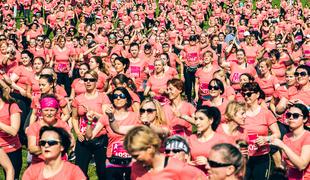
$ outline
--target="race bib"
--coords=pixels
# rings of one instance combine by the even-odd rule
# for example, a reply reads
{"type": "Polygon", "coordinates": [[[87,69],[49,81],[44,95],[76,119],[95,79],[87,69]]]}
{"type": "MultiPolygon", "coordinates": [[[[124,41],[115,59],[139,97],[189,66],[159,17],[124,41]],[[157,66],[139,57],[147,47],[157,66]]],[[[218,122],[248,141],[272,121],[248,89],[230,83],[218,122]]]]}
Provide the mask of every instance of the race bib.
{"type": "Polygon", "coordinates": [[[256,140],[258,137],[258,135],[256,134],[249,134],[248,137],[248,151],[250,156],[254,154],[255,154],[258,149],[258,145],[256,144],[256,140]]]}
{"type": "MultiPolygon", "coordinates": [[[[80,128],[80,132],[82,133],[85,133],[86,131],[88,120],[85,115],[84,117],[83,115],[83,119],[82,117],[79,124],[80,128]]],[[[91,126],[93,128],[94,128],[98,120],[96,121],[97,120],[93,120],[93,122],[91,126]]]]}
{"type": "Polygon", "coordinates": [[[170,103],[170,101],[167,97],[159,95],[158,96],[154,96],[154,100],[155,98],[162,106],[170,103]]]}
{"type": "Polygon", "coordinates": [[[140,77],[140,67],[138,66],[130,66],[130,73],[133,77],[138,78],[140,77]]]}
{"type": "Polygon", "coordinates": [[[112,156],[115,156],[123,158],[131,158],[131,155],[127,153],[128,152],[124,149],[123,145],[124,144],[120,142],[116,142],[112,144],[112,156]]]}
{"type": "Polygon", "coordinates": [[[65,73],[69,71],[69,64],[67,63],[60,63],[56,64],[56,67],[55,68],[57,72],[65,73]]]}
{"type": "Polygon", "coordinates": [[[198,53],[187,53],[187,60],[190,62],[197,62],[198,60],[198,53]]]}
{"type": "Polygon", "coordinates": [[[247,63],[251,65],[255,63],[255,57],[248,57],[247,59],[247,63]]]}
{"type": "Polygon", "coordinates": [[[155,68],[154,65],[148,65],[148,67],[150,71],[154,71],[155,68]]]}
{"type": "Polygon", "coordinates": [[[209,94],[208,83],[201,83],[200,86],[200,90],[205,94],[209,94]]]}

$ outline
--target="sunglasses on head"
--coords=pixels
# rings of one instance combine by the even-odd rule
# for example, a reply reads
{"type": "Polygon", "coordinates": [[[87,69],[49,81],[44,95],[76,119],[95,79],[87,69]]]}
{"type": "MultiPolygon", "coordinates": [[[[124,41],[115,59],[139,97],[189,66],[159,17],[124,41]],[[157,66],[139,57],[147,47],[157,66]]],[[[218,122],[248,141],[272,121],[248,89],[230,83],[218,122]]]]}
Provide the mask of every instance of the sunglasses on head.
{"type": "Polygon", "coordinates": [[[151,113],[152,113],[156,111],[156,109],[150,109],[152,108],[145,109],[141,108],[140,111],[141,114],[146,113],[144,112],[151,113]]]}
{"type": "Polygon", "coordinates": [[[122,99],[126,99],[127,97],[126,98],[125,94],[113,94],[112,98],[114,99],[118,99],[118,98],[122,99]]]}
{"type": "Polygon", "coordinates": [[[210,90],[219,90],[221,88],[219,86],[215,85],[216,86],[209,85],[208,88],[210,90]]]}
{"type": "Polygon", "coordinates": [[[303,71],[303,72],[298,73],[300,72],[295,72],[294,75],[295,77],[299,77],[299,76],[303,77],[307,76],[307,73],[303,71]]]}
{"type": "Polygon", "coordinates": [[[171,150],[165,150],[166,155],[167,154],[170,154],[171,152],[175,154],[183,151],[183,150],[178,149],[175,149],[171,150]]]}
{"type": "Polygon", "coordinates": [[[89,82],[87,81],[92,82],[96,82],[98,80],[94,78],[83,78],[84,83],[85,82],[89,82]]]}
{"type": "Polygon", "coordinates": [[[242,92],[242,96],[245,97],[251,97],[253,93],[254,94],[256,92],[242,92]]]}
{"type": "Polygon", "coordinates": [[[39,142],[39,146],[46,146],[44,145],[48,144],[48,146],[53,146],[58,144],[61,142],[58,140],[40,140],[39,142]]]}
{"type": "Polygon", "coordinates": [[[303,118],[303,115],[296,113],[287,112],[286,114],[286,118],[289,119],[292,117],[293,117],[293,119],[297,120],[301,115],[303,118]]]}
{"type": "Polygon", "coordinates": [[[227,163],[221,163],[210,160],[208,160],[208,162],[209,166],[213,168],[226,167],[230,166],[233,164],[227,163]]]}

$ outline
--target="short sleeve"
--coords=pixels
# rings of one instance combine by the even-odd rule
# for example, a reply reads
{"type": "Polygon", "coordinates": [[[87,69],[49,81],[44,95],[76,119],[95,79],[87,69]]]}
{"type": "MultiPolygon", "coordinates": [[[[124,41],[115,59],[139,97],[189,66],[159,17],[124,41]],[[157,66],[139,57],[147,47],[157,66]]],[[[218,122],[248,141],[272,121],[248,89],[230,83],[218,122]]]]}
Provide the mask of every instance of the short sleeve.
{"type": "Polygon", "coordinates": [[[105,114],[103,114],[98,121],[99,122],[104,126],[106,127],[109,126],[109,120],[107,115],[105,114]]]}
{"type": "Polygon", "coordinates": [[[12,103],[14,104],[11,104],[10,109],[10,114],[21,113],[22,112],[19,107],[16,103],[12,103]]]}
{"type": "Polygon", "coordinates": [[[268,110],[266,110],[267,115],[266,113],[267,122],[268,126],[269,126],[277,122],[277,120],[272,113],[268,110]]]}
{"type": "Polygon", "coordinates": [[[79,104],[78,100],[75,98],[72,100],[72,105],[71,103],[72,107],[77,108],[79,104]]]}

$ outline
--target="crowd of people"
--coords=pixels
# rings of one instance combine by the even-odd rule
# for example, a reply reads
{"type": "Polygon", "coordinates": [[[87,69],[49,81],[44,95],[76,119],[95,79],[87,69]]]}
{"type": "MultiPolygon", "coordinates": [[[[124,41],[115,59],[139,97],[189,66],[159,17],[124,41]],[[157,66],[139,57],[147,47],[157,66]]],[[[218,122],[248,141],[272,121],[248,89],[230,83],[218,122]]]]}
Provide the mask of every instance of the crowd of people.
{"type": "Polygon", "coordinates": [[[90,164],[95,164],[96,179],[103,180],[139,179],[212,180],[274,180],[310,180],[310,123],[309,119],[310,101],[310,15],[309,4],[303,4],[298,0],[281,0],[278,6],[273,4],[272,0],[243,1],[237,0],[170,0],[115,0],[2,0],[0,5],[0,162],[7,180],[20,179],[27,180],[60,179],[85,180],[91,178],[88,173],[90,164]],[[27,154],[27,160],[23,162],[23,154],[27,154]],[[23,173],[22,166],[28,166],[23,173]]]}

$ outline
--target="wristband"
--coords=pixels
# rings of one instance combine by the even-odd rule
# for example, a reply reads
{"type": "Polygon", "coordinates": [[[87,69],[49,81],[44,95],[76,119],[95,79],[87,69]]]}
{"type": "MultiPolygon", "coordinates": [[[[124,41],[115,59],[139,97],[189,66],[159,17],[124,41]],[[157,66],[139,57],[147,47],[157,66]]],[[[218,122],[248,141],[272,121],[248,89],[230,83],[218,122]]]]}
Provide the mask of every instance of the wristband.
{"type": "Polygon", "coordinates": [[[92,125],[92,121],[88,121],[87,123],[88,125],[92,125]]]}

